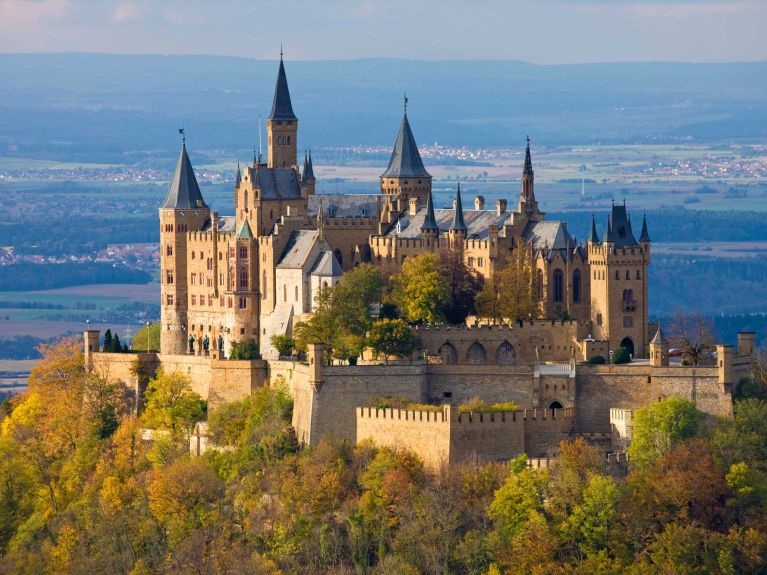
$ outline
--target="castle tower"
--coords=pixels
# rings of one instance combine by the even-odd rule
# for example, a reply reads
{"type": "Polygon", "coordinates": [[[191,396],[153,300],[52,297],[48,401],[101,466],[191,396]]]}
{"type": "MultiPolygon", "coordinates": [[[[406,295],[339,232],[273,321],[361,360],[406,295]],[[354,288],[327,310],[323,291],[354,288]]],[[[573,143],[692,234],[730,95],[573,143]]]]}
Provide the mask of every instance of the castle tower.
{"type": "Polygon", "coordinates": [[[178,162],[166,198],[160,209],[161,289],[161,354],[178,354],[186,352],[188,295],[187,276],[187,233],[200,231],[210,217],[210,210],[204,201],[186,150],[184,135],[178,162]]]}
{"type": "Polygon", "coordinates": [[[621,346],[626,347],[635,358],[644,358],[647,351],[648,293],[647,274],[650,260],[649,239],[645,225],[643,241],[639,242],[635,239],[625,205],[613,205],[611,214],[608,218],[606,230],[601,242],[596,234],[596,228],[594,222],[587,246],[591,280],[591,314],[594,338],[609,340],[610,350],[621,346]]]}
{"type": "Polygon", "coordinates": [[[410,126],[407,115],[407,97],[405,97],[405,109],[403,118],[387,168],[380,178],[380,188],[382,193],[402,200],[405,206],[409,197],[418,197],[421,203],[426,203],[426,197],[431,190],[432,177],[425,169],[410,126]]]}
{"type": "Polygon", "coordinates": [[[530,221],[542,221],[543,215],[539,211],[534,191],[534,172],[532,166],[530,147],[530,138],[527,136],[527,141],[520,196],[518,211],[527,215],[530,221]]]}
{"type": "Polygon", "coordinates": [[[651,366],[658,367],[665,367],[669,365],[669,344],[664,335],[660,326],[659,327],[654,337],[649,344],[649,356],[651,366]]]}
{"type": "Polygon", "coordinates": [[[297,136],[298,120],[293,111],[290,95],[281,52],[278,73],[274,95],[272,110],[266,121],[268,140],[268,168],[286,168],[297,167],[297,136]]]}
{"type": "Polygon", "coordinates": [[[431,190],[429,190],[427,195],[426,208],[426,213],[423,224],[420,229],[421,233],[421,239],[425,242],[427,247],[434,249],[438,248],[439,229],[434,212],[432,196],[431,190]]]}
{"type": "Polygon", "coordinates": [[[307,196],[315,193],[316,181],[313,170],[313,166],[311,156],[311,152],[305,155],[302,173],[301,186],[301,193],[302,197],[307,197],[307,196]]]}
{"type": "Polygon", "coordinates": [[[467,236],[467,227],[464,220],[460,187],[458,182],[455,200],[453,220],[448,231],[448,241],[451,248],[463,251],[464,246],[464,242],[467,236]]]}

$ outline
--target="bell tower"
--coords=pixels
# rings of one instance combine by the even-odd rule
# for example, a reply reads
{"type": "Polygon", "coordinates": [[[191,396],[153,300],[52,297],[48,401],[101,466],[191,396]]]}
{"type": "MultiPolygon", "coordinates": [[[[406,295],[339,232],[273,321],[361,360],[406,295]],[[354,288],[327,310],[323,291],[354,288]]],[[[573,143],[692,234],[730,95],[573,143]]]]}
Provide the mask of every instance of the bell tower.
{"type": "Polygon", "coordinates": [[[281,50],[278,73],[271,112],[266,121],[268,140],[268,168],[297,168],[297,138],[298,120],[293,111],[283,60],[283,55],[281,50]]]}

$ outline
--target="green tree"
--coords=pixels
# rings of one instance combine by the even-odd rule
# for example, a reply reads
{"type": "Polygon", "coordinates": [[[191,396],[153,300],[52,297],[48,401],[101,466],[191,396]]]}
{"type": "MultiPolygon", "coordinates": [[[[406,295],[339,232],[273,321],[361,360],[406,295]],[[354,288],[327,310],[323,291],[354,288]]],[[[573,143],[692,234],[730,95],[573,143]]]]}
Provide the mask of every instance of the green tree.
{"type": "Polygon", "coordinates": [[[253,360],[260,359],[260,355],[258,343],[254,338],[248,338],[240,342],[236,341],[232,341],[229,355],[229,359],[234,360],[253,360]]]}
{"type": "Polygon", "coordinates": [[[426,253],[418,256],[406,259],[402,266],[401,272],[395,279],[395,298],[403,316],[411,323],[437,323],[445,320],[444,309],[444,303],[449,295],[449,289],[440,270],[439,260],[434,253],[426,253]]]}
{"type": "Polygon", "coordinates": [[[631,356],[627,348],[621,346],[615,349],[612,355],[611,360],[613,364],[625,364],[631,362],[631,356]]]}
{"type": "Polygon", "coordinates": [[[440,270],[448,290],[448,295],[444,305],[444,314],[447,321],[452,324],[460,324],[464,323],[468,315],[476,312],[475,300],[482,287],[482,279],[477,272],[467,266],[464,261],[462,252],[454,249],[449,249],[441,252],[440,270]]]}
{"type": "Polygon", "coordinates": [[[190,381],[187,376],[179,372],[166,372],[160,369],[154,378],[150,380],[145,393],[145,408],[142,418],[146,425],[152,428],[169,430],[175,435],[183,431],[187,440],[195,423],[205,418],[207,408],[206,403],[199,395],[191,390],[190,381]]]}
{"type": "Polygon", "coordinates": [[[382,354],[388,365],[388,356],[411,356],[418,342],[417,338],[413,333],[410,327],[404,320],[398,319],[384,319],[378,321],[373,324],[368,337],[368,342],[370,346],[376,354],[382,354]]]}
{"type": "Polygon", "coordinates": [[[648,465],[667,453],[680,441],[694,437],[697,432],[702,415],[691,400],[671,397],[637,410],[634,415],[634,424],[633,437],[628,448],[629,457],[633,465],[642,466],[648,465]]]}
{"type": "Polygon", "coordinates": [[[144,325],[133,337],[132,342],[132,347],[134,351],[154,350],[159,350],[160,344],[161,326],[159,322],[151,322],[148,326],[144,325]]]}
{"type": "Polygon", "coordinates": [[[271,342],[272,344],[278,352],[279,356],[283,357],[291,355],[292,351],[295,346],[295,340],[291,336],[282,334],[276,334],[271,337],[271,342]]]}
{"type": "Polygon", "coordinates": [[[326,363],[330,364],[333,357],[333,352],[340,333],[338,318],[333,306],[332,289],[323,289],[318,292],[315,298],[315,309],[308,321],[296,323],[293,332],[297,349],[305,351],[309,343],[322,343],[326,363]]]}
{"type": "Polygon", "coordinates": [[[103,351],[106,352],[111,352],[113,348],[112,345],[112,336],[111,329],[107,329],[104,336],[103,351]]]}
{"type": "Polygon", "coordinates": [[[583,501],[576,506],[563,527],[564,535],[577,549],[581,557],[595,555],[606,548],[610,537],[610,533],[617,520],[618,515],[616,507],[619,499],[619,490],[614,480],[608,476],[594,475],[583,493],[583,501]]]}
{"type": "Polygon", "coordinates": [[[526,246],[520,246],[509,254],[505,267],[497,271],[491,280],[486,281],[477,301],[477,312],[480,316],[494,321],[528,319],[539,315],[538,298],[535,285],[535,272],[531,249],[526,246]]]}

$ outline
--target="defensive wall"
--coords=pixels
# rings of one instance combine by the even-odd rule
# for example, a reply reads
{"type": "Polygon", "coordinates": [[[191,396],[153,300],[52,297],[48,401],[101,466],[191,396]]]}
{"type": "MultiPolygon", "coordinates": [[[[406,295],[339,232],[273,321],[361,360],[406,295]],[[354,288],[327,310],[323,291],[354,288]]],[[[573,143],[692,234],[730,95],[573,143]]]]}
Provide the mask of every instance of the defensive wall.
{"type": "Polygon", "coordinates": [[[550,446],[556,446],[573,432],[574,410],[570,408],[556,410],[540,409],[498,412],[482,411],[460,412],[456,406],[444,405],[440,411],[411,409],[379,409],[371,407],[356,407],[356,442],[369,440],[379,445],[408,449],[421,457],[427,465],[437,468],[447,464],[475,462],[507,461],[523,452],[536,456],[551,454],[550,446]]]}

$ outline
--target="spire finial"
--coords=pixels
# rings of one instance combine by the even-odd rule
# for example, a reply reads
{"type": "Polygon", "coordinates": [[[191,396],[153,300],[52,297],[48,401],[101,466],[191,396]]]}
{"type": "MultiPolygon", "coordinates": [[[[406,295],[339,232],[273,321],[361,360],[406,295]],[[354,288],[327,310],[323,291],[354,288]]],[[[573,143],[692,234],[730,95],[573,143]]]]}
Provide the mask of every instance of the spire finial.
{"type": "Polygon", "coordinates": [[[283,58],[283,45],[281,42],[280,49],[280,59],[282,62],[283,58]]]}
{"type": "Polygon", "coordinates": [[[182,136],[182,144],[186,145],[185,144],[185,128],[183,127],[178,130],[180,135],[182,136]]]}
{"type": "Polygon", "coordinates": [[[526,136],[527,147],[529,148],[530,144],[530,139],[529,134],[527,135],[526,136]]]}
{"type": "Polygon", "coordinates": [[[404,101],[404,113],[406,116],[407,110],[408,98],[406,92],[403,93],[404,101]]]}

